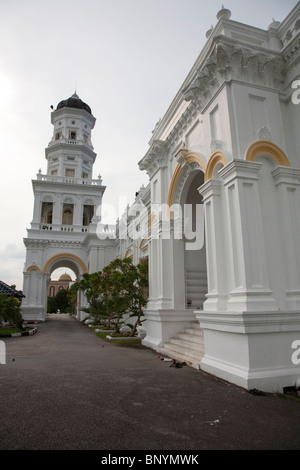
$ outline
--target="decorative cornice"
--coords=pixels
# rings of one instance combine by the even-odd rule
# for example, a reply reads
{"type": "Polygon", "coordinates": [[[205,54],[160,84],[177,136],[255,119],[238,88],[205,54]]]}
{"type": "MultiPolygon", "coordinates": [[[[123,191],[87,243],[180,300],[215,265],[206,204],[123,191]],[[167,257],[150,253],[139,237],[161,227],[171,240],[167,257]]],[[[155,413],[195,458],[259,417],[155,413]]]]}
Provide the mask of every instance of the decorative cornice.
{"type": "Polygon", "coordinates": [[[289,68],[296,62],[298,61],[300,54],[300,36],[298,35],[286,48],[283,52],[283,56],[286,63],[288,64],[289,68]]]}
{"type": "Polygon", "coordinates": [[[174,147],[180,138],[182,139],[183,135],[191,128],[197,118],[198,115],[201,110],[200,104],[197,102],[191,102],[188,107],[184,112],[168,136],[166,140],[170,148],[174,147]]]}
{"type": "Polygon", "coordinates": [[[196,79],[183,91],[185,100],[199,103],[200,107],[203,109],[213,97],[221,86],[225,83],[234,80],[238,80],[246,83],[278,89],[284,80],[284,74],[285,64],[280,54],[271,53],[269,54],[249,48],[227,44],[222,36],[215,39],[215,45],[211,54],[202,67],[198,69],[196,79]]]}
{"type": "Polygon", "coordinates": [[[23,240],[24,244],[26,247],[35,248],[44,248],[49,246],[49,240],[33,239],[24,238],[23,240]]]}
{"type": "Polygon", "coordinates": [[[83,242],[77,241],[72,241],[52,240],[48,240],[24,238],[23,241],[24,241],[24,245],[28,248],[48,248],[57,247],[82,248],[83,246],[83,242]]]}
{"type": "Polygon", "coordinates": [[[156,172],[161,168],[167,166],[168,145],[167,142],[159,140],[155,140],[152,144],[150,148],[143,159],[139,163],[139,167],[141,171],[145,170],[151,179],[156,172]]]}

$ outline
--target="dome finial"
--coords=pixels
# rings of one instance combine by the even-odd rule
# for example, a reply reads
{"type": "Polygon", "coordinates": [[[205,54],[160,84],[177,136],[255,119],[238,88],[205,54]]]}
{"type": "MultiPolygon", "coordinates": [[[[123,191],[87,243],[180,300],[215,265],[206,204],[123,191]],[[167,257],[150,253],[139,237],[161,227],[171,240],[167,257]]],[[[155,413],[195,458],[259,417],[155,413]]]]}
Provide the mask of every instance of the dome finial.
{"type": "Polygon", "coordinates": [[[272,17],[272,22],[268,27],[268,29],[277,29],[281,24],[281,22],[277,21],[273,18],[272,17]]]}
{"type": "Polygon", "coordinates": [[[230,19],[231,17],[231,12],[230,10],[225,8],[223,4],[222,3],[222,8],[217,14],[217,18],[218,20],[222,18],[223,19],[230,19]]]}

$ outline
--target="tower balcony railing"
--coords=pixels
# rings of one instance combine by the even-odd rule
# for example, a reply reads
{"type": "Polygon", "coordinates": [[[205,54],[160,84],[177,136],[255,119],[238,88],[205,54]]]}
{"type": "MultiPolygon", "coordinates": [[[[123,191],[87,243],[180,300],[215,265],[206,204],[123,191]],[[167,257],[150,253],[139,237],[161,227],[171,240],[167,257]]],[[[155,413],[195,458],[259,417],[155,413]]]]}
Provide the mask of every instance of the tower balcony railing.
{"type": "Polygon", "coordinates": [[[40,173],[37,174],[37,179],[38,181],[42,181],[56,183],[71,184],[76,185],[80,185],[101,186],[102,184],[102,179],[99,177],[98,179],[82,178],[65,176],[51,175],[44,175],[40,173]]]}
{"type": "Polygon", "coordinates": [[[55,224],[39,223],[41,224],[35,225],[37,224],[32,224],[32,228],[41,230],[46,231],[51,231],[56,232],[54,231],[67,232],[77,232],[88,233],[89,231],[89,226],[85,225],[79,226],[75,225],[55,224]]]}
{"type": "Polygon", "coordinates": [[[62,136],[58,139],[56,139],[49,142],[48,147],[50,147],[57,146],[61,144],[76,145],[83,145],[93,148],[93,147],[90,141],[89,142],[83,139],[77,139],[67,138],[62,136]]]}
{"type": "MultiPolygon", "coordinates": [[[[51,232],[53,236],[58,234],[62,232],[71,234],[72,233],[92,234],[96,234],[102,238],[110,238],[114,239],[116,236],[116,227],[114,226],[104,225],[100,226],[96,223],[92,223],[88,225],[82,225],[78,224],[68,225],[60,223],[54,223],[52,224],[40,222],[34,222],[34,220],[31,224],[31,230],[37,230],[51,232]]],[[[51,238],[50,233],[46,236],[51,238]]]]}

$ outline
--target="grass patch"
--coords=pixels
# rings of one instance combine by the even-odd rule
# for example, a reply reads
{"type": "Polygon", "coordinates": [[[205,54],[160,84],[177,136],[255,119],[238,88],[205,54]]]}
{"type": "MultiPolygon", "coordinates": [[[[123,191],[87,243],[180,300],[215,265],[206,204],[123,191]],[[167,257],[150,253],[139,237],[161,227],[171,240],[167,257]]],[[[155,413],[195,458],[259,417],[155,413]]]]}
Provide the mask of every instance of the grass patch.
{"type": "Polygon", "coordinates": [[[124,347],[128,347],[140,349],[149,349],[141,343],[141,339],[139,338],[134,338],[132,339],[114,340],[110,340],[110,342],[119,346],[124,347]]]}
{"type": "Polygon", "coordinates": [[[15,333],[28,332],[32,330],[32,328],[26,328],[26,330],[21,329],[17,328],[0,328],[0,336],[3,335],[13,334],[15,333]]]}
{"type": "Polygon", "coordinates": [[[101,332],[97,332],[96,335],[98,337],[103,338],[101,339],[106,339],[106,336],[109,335],[109,332],[99,331],[101,332]]]}
{"type": "Polygon", "coordinates": [[[293,395],[282,393],[277,393],[276,395],[281,398],[282,398],[298,402],[299,404],[300,402],[300,397],[298,397],[293,395]]]}
{"type": "MultiPolygon", "coordinates": [[[[121,340],[116,339],[110,340],[106,338],[106,336],[111,334],[108,332],[101,331],[94,334],[98,337],[105,340],[110,343],[118,346],[135,348],[142,349],[148,349],[147,347],[143,345],[140,338],[134,337],[135,338],[130,337],[127,339],[119,339],[121,340]]],[[[92,327],[91,330],[95,330],[92,327]]]]}
{"type": "MultiPolygon", "coordinates": [[[[100,329],[100,327],[98,326],[88,326],[88,329],[92,331],[96,336],[110,343],[118,346],[125,347],[140,349],[149,349],[148,347],[143,345],[142,342],[141,338],[137,337],[130,337],[127,333],[128,339],[120,339],[118,340],[116,335],[116,339],[110,340],[105,337],[110,336],[114,337],[113,336],[112,330],[95,332],[96,329],[100,329]]],[[[126,332],[122,337],[126,336],[126,332]]]]}

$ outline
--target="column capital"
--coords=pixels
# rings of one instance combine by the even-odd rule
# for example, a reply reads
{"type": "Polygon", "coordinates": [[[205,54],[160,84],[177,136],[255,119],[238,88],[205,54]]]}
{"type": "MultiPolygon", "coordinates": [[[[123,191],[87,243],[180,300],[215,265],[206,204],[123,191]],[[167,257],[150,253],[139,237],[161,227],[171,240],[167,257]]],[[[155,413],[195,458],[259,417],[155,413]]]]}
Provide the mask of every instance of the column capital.
{"type": "Polygon", "coordinates": [[[227,185],[237,178],[247,179],[258,180],[258,174],[263,164],[259,162],[255,162],[244,160],[235,159],[219,171],[219,175],[223,180],[225,185],[227,185]]]}
{"type": "Polygon", "coordinates": [[[300,169],[298,168],[294,168],[281,166],[277,166],[272,172],[272,173],[275,183],[276,186],[283,183],[283,184],[287,184],[295,186],[300,186],[300,169]]]}
{"type": "Polygon", "coordinates": [[[222,184],[220,180],[216,180],[210,179],[199,188],[198,187],[198,191],[203,197],[203,202],[205,202],[214,196],[221,196],[221,188],[222,184]]]}

